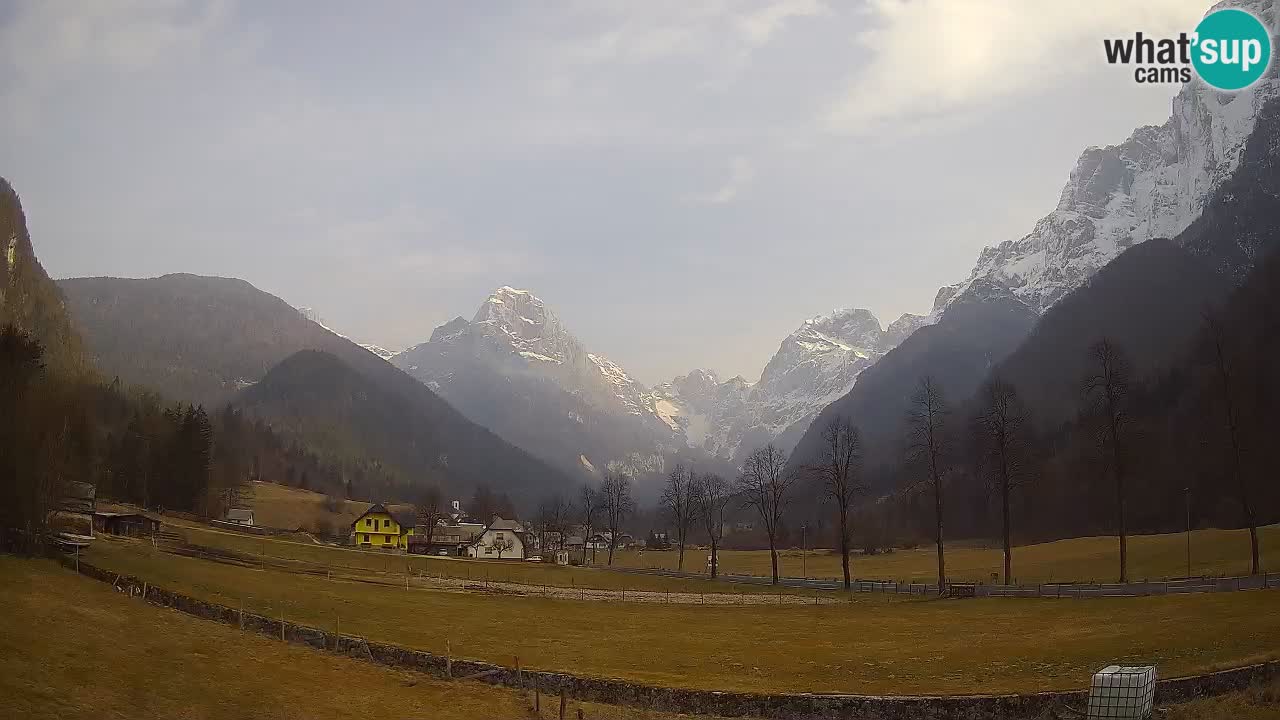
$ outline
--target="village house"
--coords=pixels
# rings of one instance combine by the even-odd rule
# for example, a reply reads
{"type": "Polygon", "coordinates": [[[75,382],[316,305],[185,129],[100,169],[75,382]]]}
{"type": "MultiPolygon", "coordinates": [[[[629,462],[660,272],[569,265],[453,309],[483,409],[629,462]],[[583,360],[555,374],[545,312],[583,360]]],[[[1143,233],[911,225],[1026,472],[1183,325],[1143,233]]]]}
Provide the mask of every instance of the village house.
{"type": "Polygon", "coordinates": [[[517,522],[496,517],[470,545],[467,550],[468,557],[486,559],[524,559],[526,555],[526,544],[528,537],[523,527],[517,522]]]}
{"type": "Polygon", "coordinates": [[[250,527],[254,526],[254,515],[252,509],[242,508],[231,508],[226,511],[225,521],[227,522],[250,527]]]}
{"type": "Polygon", "coordinates": [[[392,511],[379,502],[371,506],[351,524],[351,543],[360,548],[400,550],[408,548],[408,538],[414,535],[416,520],[410,513],[392,511]]]}
{"type": "Polygon", "coordinates": [[[452,556],[463,557],[467,555],[467,548],[483,529],[482,525],[477,532],[457,526],[439,525],[432,530],[429,538],[425,528],[420,528],[406,539],[409,553],[439,556],[452,556]]]}

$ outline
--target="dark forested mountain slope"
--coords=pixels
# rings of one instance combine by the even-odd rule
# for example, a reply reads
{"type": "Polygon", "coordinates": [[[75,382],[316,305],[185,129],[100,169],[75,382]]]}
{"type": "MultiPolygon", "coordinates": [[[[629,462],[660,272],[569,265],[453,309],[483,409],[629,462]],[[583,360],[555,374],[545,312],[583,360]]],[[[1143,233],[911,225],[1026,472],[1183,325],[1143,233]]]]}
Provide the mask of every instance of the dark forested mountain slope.
{"type": "Polygon", "coordinates": [[[414,484],[437,483],[460,495],[484,483],[509,494],[518,503],[530,505],[545,493],[571,490],[568,477],[487,430],[466,420],[422,384],[388,365],[386,372],[368,373],[358,371],[331,353],[307,350],[294,353],[275,367],[259,382],[243,390],[232,402],[251,415],[267,419],[277,431],[294,437],[332,456],[375,458],[414,484]]]}
{"type": "Polygon", "coordinates": [[[1086,348],[1104,336],[1124,347],[1140,379],[1156,375],[1183,361],[1181,354],[1204,323],[1204,311],[1223,302],[1259,261],[1280,246],[1280,132],[1280,104],[1273,100],[1261,111],[1237,169],[1208,200],[1203,214],[1172,241],[1154,240],[1131,248],[1044,315],[1031,335],[1000,365],[999,373],[1018,388],[1042,425],[1054,425],[1074,415],[1080,402],[1079,384],[1087,365],[1086,348]]]}
{"type": "Polygon", "coordinates": [[[243,387],[262,378],[270,368],[300,349],[318,349],[331,352],[364,371],[386,365],[385,361],[306,318],[290,305],[242,280],[184,274],[173,274],[145,280],[102,277],[60,280],[72,317],[98,367],[107,377],[118,376],[127,383],[153,388],[172,398],[214,406],[223,403],[243,387]]]}
{"type": "Polygon", "coordinates": [[[0,326],[13,325],[34,337],[44,348],[43,361],[53,369],[78,372],[84,368],[81,343],[70,322],[61,292],[42,267],[34,252],[20,200],[15,190],[5,179],[0,178],[0,326]]]}
{"type": "Polygon", "coordinates": [[[998,374],[1016,386],[1035,414],[1039,425],[1058,424],[1075,415],[1080,405],[1081,381],[1088,364],[1087,348],[1103,336],[1123,345],[1138,375],[1145,376],[1166,367],[1174,353],[1179,352],[1197,328],[1206,304],[1220,301],[1230,290],[1231,282],[1210,270],[1206,263],[1170,240],[1156,239],[1131,247],[1099,272],[1084,286],[1074,291],[1043,315],[1029,337],[999,365],[998,374]]]}
{"type": "Polygon", "coordinates": [[[86,278],[61,280],[75,324],[82,329],[92,357],[105,375],[119,377],[128,384],[155,389],[172,398],[214,407],[230,401],[245,402],[279,431],[309,445],[333,461],[379,462],[396,469],[402,483],[413,485],[431,479],[462,489],[481,481],[501,490],[509,483],[529,487],[562,487],[567,478],[466,418],[437,395],[373,353],[311,321],[290,305],[242,280],[177,274],[150,279],[86,278]],[[399,425],[389,420],[398,412],[411,419],[399,425]],[[354,417],[376,422],[364,428],[354,417]],[[322,351],[297,357],[301,350],[322,351]],[[270,381],[269,385],[258,390],[255,383],[270,381]],[[256,390],[237,397],[245,389],[256,390]]]}

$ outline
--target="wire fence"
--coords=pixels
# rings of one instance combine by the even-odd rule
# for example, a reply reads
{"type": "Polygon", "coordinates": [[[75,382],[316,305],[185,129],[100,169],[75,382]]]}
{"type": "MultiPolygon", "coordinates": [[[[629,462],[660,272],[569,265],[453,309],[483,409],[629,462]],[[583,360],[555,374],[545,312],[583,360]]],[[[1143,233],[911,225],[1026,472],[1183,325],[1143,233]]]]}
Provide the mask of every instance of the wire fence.
{"type": "MultiPolygon", "coordinates": [[[[948,595],[965,597],[1050,598],[1130,597],[1195,593],[1228,592],[1280,588],[1280,573],[1264,573],[1250,576],[1197,577],[1162,580],[1147,580],[1125,583],[1085,583],[989,584],[958,581],[946,584],[948,595]]],[[[859,579],[851,582],[852,592],[927,596],[938,594],[938,583],[859,579]]],[[[843,589],[843,583],[835,580],[783,577],[778,584],[784,587],[834,591],[843,589]]],[[[619,572],[690,578],[706,578],[706,575],[651,568],[618,568],[619,572]]],[[[723,574],[719,578],[728,582],[756,585],[771,584],[773,579],[766,576],[723,574]]]]}

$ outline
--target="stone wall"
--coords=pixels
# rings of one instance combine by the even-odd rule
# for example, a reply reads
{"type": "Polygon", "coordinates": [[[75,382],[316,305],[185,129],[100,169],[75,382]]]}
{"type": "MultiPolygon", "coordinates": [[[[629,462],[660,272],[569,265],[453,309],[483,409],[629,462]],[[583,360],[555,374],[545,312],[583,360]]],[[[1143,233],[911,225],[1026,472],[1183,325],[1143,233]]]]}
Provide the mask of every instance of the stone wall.
{"type": "MultiPolygon", "coordinates": [[[[1039,693],[1020,695],[924,696],[880,696],[782,693],[778,694],[722,692],[650,686],[612,678],[598,678],[543,671],[524,671],[479,661],[453,660],[435,654],[333,633],[221,606],[147,584],[144,580],[111,572],[81,561],[78,572],[113,585],[117,590],[144,597],[148,602],[271,637],[394,667],[422,672],[439,678],[479,676],[475,679],[502,686],[532,688],[536,684],[545,694],[554,695],[563,690],[570,697],[581,700],[687,714],[809,719],[856,718],[863,720],[985,720],[1052,717],[1052,712],[1066,704],[1082,708],[1086,703],[1085,691],[1039,693]]],[[[1254,682],[1280,676],[1280,660],[1194,677],[1158,680],[1156,702],[1174,702],[1241,689],[1254,682]]]]}

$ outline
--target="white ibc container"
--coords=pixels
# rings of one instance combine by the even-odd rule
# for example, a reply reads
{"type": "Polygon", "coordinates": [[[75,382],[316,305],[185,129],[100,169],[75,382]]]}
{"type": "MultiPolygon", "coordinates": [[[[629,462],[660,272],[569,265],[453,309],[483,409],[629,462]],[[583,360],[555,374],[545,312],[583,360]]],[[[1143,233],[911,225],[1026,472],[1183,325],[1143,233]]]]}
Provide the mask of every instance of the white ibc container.
{"type": "Polygon", "coordinates": [[[1128,666],[1110,665],[1093,675],[1089,693],[1088,716],[1090,720],[1105,719],[1145,720],[1151,716],[1156,678],[1156,672],[1154,666],[1128,666]]]}

